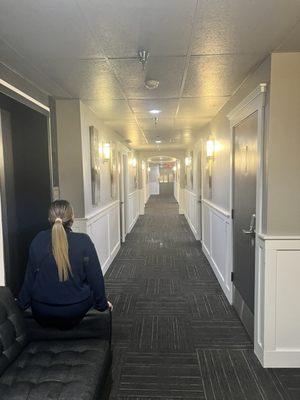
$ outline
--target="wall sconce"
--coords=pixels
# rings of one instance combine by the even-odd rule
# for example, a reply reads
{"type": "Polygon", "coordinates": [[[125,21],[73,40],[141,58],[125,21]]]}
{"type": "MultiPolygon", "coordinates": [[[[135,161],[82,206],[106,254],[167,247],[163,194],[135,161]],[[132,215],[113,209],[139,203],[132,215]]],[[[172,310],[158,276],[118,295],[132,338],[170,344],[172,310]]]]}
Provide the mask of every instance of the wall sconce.
{"type": "Polygon", "coordinates": [[[142,170],[145,170],[145,163],[146,162],[142,161],[142,170]]]}
{"type": "Polygon", "coordinates": [[[177,169],[176,166],[172,166],[174,167],[172,168],[175,173],[177,169]]]}
{"type": "Polygon", "coordinates": [[[187,167],[191,165],[191,157],[185,157],[185,166],[187,166],[187,167]]]}
{"type": "Polygon", "coordinates": [[[207,139],[206,146],[206,152],[207,158],[212,158],[210,159],[214,158],[215,152],[215,140],[211,139],[209,139],[208,141],[207,139]]]}
{"type": "Polygon", "coordinates": [[[136,158],[132,158],[131,161],[132,168],[133,166],[134,168],[137,166],[137,162],[136,158]]]}
{"type": "Polygon", "coordinates": [[[102,147],[103,160],[105,161],[109,161],[111,156],[111,148],[110,143],[104,143],[102,147]]]}

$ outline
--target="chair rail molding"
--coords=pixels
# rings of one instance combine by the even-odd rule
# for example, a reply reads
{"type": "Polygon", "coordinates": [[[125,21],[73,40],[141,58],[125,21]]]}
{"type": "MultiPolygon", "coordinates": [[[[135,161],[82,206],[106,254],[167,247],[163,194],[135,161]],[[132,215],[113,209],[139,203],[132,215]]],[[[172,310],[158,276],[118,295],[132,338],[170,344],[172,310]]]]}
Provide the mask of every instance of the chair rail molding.
{"type": "Polygon", "coordinates": [[[73,229],[76,232],[80,232],[88,234],[91,238],[95,246],[100,262],[103,274],[105,274],[108,268],[118,252],[120,248],[120,230],[119,207],[119,201],[117,200],[107,205],[84,218],[75,218],[73,229]]]}
{"type": "Polygon", "coordinates": [[[255,352],[263,367],[300,368],[300,292],[299,288],[300,276],[300,237],[258,235],[256,242],[256,261],[255,312],[254,341],[254,348],[255,352]]]}
{"type": "Polygon", "coordinates": [[[230,213],[206,199],[202,199],[202,248],[230,304],[232,304],[233,296],[233,291],[231,279],[232,263],[232,238],[231,229],[232,231],[231,217],[230,213]]]}

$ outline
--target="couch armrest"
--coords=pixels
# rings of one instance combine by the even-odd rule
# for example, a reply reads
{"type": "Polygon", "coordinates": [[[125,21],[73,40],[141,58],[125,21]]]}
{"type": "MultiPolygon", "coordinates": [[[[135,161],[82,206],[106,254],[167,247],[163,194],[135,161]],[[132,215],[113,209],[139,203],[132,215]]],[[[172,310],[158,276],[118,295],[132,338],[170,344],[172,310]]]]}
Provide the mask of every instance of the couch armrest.
{"type": "Polygon", "coordinates": [[[95,338],[106,340],[111,344],[111,334],[112,320],[111,311],[109,310],[102,312],[95,310],[90,310],[77,327],[67,330],[62,330],[50,327],[44,328],[37,323],[33,317],[30,311],[25,311],[25,323],[28,334],[30,340],[49,340],[95,338]]]}

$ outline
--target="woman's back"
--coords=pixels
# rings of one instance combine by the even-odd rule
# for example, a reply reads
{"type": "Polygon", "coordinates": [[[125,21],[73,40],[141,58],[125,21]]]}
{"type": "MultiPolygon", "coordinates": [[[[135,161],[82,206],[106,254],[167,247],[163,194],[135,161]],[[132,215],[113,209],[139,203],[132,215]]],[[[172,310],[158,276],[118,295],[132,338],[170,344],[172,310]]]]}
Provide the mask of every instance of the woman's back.
{"type": "Polygon", "coordinates": [[[89,271],[95,269],[90,267],[90,258],[93,251],[93,245],[90,239],[87,235],[79,233],[67,232],[69,248],[69,257],[72,270],[67,280],[63,281],[59,281],[58,271],[56,266],[56,262],[53,256],[51,248],[51,230],[46,230],[38,234],[32,242],[30,250],[30,261],[34,276],[33,284],[31,292],[31,296],[33,300],[50,304],[62,305],[73,304],[87,299],[91,294],[91,288],[88,281],[89,271]]]}
{"type": "Polygon", "coordinates": [[[85,234],[72,232],[71,227],[73,220],[73,211],[69,203],[61,199],[51,204],[49,215],[49,221],[53,228],[40,232],[31,243],[27,268],[23,286],[19,298],[19,304],[24,309],[30,306],[35,314],[42,317],[52,317],[67,318],[71,315],[82,317],[89,308],[94,307],[100,310],[105,310],[108,306],[105,294],[104,282],[101,268],[95,248],[89,236],[85,234]]]}

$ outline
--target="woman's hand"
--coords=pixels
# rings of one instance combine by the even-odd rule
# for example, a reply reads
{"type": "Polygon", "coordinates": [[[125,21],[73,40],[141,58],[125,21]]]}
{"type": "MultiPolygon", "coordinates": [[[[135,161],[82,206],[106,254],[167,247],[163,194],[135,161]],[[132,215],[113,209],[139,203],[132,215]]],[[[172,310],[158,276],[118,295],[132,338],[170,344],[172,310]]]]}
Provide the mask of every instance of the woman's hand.
{"type": "Polygon", "coordinates": [[[113,306],[111,302],[107,301],[108,307],[110,311],[113,311],[113,306]]]}

